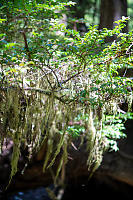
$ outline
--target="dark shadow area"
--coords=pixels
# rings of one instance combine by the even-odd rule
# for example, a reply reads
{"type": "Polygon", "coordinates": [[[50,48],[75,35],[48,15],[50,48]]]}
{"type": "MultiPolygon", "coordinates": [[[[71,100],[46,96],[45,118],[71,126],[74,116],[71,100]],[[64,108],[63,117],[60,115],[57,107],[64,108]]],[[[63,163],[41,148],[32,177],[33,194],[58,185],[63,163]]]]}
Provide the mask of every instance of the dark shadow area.
{"type": "MultiPolygon", "coordinates": [[[[103,200],[119,199],[124,200],[132,200],[133,198],[133,187],[132,187],[127,184],[120,182],[116,181],[109,177],[103,177],[94,176],[90,181],[86,180],[86,177],[82,177],[80,181],[76,182],[72,181],[68,183],[63,196],[62,200],[86,200],[94,198],[100,198],[103,200]]],[[[40,187],[33,190],[22,191],[12,194],[8,194],[1,196],[0,200],[46,200],[50,200],[46,191],[44,187],[40,187]]]]}
{"type": "Polygon", "coordinates": [[[105,180],[101,180],[94,177],[87,183],[81,182],[83,183],[78,184],[74,184],[70,183],[66,189],[62,200],[72,200],[74,199],[79,200],[83,199],[84,200],[98,198],[104,200],[118,199],[125,200],[132,200],[133,198],[133,187],[130,186],[121,182],[116,181],[112,179],[109,177],[104,177],[105,180]]]}

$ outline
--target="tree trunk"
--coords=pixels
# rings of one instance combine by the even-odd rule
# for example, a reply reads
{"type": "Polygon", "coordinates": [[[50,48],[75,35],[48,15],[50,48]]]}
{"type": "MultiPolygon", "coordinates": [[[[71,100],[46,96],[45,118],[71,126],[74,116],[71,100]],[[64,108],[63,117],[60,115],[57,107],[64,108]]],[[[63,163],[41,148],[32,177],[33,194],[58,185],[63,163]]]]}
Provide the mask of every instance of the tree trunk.
{"type": "MultiPolygon", "coordinates": [[[[100,18],[99,29],[105,28],[112,29],[114,28],[115,24],[113,22],[118,20],[122,18],[122,16],[127,16],[127,0],[101,0],[100,11],[100,18]]],[[[124,29],[124,32],[127,32],[127,25],[124,29]]]]}

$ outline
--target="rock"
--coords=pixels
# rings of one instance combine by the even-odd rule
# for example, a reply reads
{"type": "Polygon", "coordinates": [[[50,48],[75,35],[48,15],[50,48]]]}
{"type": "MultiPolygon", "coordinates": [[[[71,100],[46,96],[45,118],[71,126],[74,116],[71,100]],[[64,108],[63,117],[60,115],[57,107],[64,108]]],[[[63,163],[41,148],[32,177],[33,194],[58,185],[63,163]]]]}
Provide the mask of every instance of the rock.
{"type": "Polygon", "coordinates": [[[127,138],[123,139],[119,141],[119,150],[118,152],[106,153],[104,156],[103,162],[102,163],[100,167],[97,171],[96,174],[100,175],[101,177],[106,176],[110,178],[112,178],[118,181],[120,181],[128,184],[132,186],[133,186],[133,146],[133,136],[132,132],[133,128],[133,120],[129,120],[125,123],[127,138]]]}

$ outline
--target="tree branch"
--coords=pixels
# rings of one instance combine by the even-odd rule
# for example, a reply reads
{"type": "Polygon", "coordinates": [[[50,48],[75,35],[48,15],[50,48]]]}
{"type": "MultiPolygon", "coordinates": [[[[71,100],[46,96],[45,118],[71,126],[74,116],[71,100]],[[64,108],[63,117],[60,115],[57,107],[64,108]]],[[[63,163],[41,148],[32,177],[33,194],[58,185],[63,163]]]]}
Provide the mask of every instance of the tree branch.
{"type": "Polygon", "coordinates": [[[65,104],[68,104],[72,102],[74,100],[70,99],[63,99],[64,95],[63,96],[59,96],[55,95],[54,92],[55,91],[47,91],[40,88],[28,87],[23,88],[19,88],[12,86],[8,87],[0,87],[1,92],[2,91],[5,91],[9,89],[18,89],[26,91],[32,91],[44,94],[48,96],[52,96],[50,95],[54,94],[54,96],[54,98],[65,104]]]}
{"type": "MultiPolygon", "coordinates": [[[[29,91],[33,91],[41,93],[47,95],[47,96],[51,96],[53,92],[54,93],[54,91],[48,91],[38,88],[26,87],[28,88],[25,88],[23,89],[28,91],[29,89],[29,91]]],[[[65,99],[61,98],[65,96],[64,95],[60,97],[54,94],[54,97],[56,99],[65,104],[68,104],[69,103],[73,101],[70,99],[65,99]]]]}
{"type": "Polygon", "coordinates": [[[80,71],[73,75],[67,79],[61,82],[61,84],[65,84],[66,83],[77,76],[84,72],[84,70],[83,70],[81,71],[80,71]]]}
{"type": "Polygon", "coordinates": [[[22,31],[23,36],[25,45],[26,52],[28,57],[28,61],[32,60],[31,59],[31,55],[29,49],[26,35],[24,31],[22,31]]]}

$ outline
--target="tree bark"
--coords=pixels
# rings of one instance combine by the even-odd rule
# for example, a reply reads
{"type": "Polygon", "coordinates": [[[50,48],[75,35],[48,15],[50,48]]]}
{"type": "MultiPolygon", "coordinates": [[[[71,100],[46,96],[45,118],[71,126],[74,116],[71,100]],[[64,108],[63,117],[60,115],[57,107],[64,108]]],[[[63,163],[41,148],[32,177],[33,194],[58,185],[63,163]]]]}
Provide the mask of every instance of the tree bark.
{"type": "MultiPolygon", "coordinates": [[[[115,24],[113,22],[118,20],[122,18],[122,16],[127,16],[127,0],[101,0],[100,11],[100,18],[99,29],[105,28],[112,29],[114,28],[115,24]]],[[[127,32],[128,28],[128,26],[126,26],[123,31],[126,32],[127,32]]]]}

